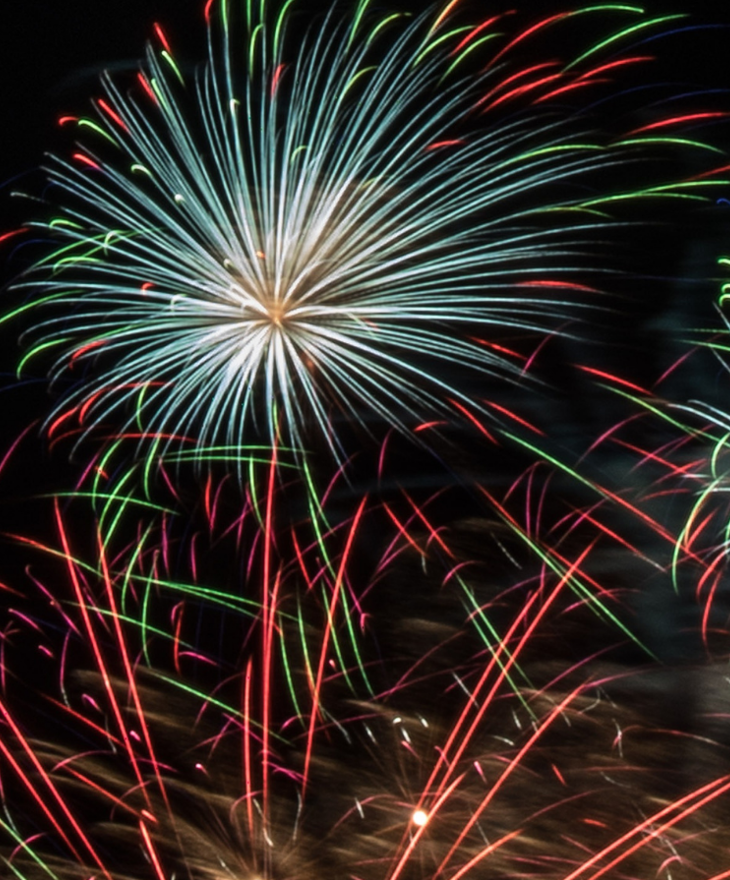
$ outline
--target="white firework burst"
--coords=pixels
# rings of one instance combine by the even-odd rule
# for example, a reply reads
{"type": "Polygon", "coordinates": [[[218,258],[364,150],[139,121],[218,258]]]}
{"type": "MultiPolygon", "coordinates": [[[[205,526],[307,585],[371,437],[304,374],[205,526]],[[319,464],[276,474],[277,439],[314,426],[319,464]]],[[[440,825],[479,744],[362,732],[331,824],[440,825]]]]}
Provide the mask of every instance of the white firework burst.
{"type": "MultiPolygon", "coordinates": [[[[465,26],[452,24],[452,3],[414,18],[372,15],[365,0],[347,13],[334,10],[301,33],[292,0],[258,14],[223,0],[208,4],[209,60],[191,83],[180,73],[165,43],[149,49],[138,87],[127,92],[105,75],[94,119],[80,122],[94,129],[97,147],[82,145],[73,160],[53,159],[49,173],[63,216],[49,225],[60,244],[21,284],[35,290],[33,305],[43,304],[29,356],[53,350],[55,379],[86,361],[84,380],[65,395],[57,413],[74,410],[88,430],[126,408],[126,426],[147,437],[193,436],[200,447],[224,447],[239,455],[247,444],[277,442],[302,450],[314,435],[324,436],[338,459],[344,452],[332,424],[333,411],[362,426],[376,417],[403,430],[469,399],[451,367],[506,373],[517,368],[484,338],[489,327],[533,330],[566,313],[588,261],[585,251],[608,221],[601,206],[618,194],[599,187],[608,167],[620,166],[641,137],[606,146],[599,138],[580,134],[574,112],[550,110],[552,99],[591,83],[616,64],[595,57],[625,34],[657,23],[626,7],[608,7],[621,29],[566,63],[509,67],[510,51],[530,30],[504,38],[496,19],[465,26]],[[487,46],[499,45],[475,74],[464,72],[487,46]]],[[[588,7],[562,17],[596,12],[588,7]]]]}

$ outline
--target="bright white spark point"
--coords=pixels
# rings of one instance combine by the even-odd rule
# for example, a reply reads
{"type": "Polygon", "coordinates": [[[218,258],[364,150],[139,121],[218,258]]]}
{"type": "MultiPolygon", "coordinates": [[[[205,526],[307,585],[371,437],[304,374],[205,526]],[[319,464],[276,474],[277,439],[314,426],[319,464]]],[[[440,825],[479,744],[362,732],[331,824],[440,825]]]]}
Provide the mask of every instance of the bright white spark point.
{"type": "Polygon", "coordinates": [[[425,826],[427,823],[429,818],[427,813],[422,810],[416,810],[413,814],[412,819],[412,823],[420,827],[425,826]]]}

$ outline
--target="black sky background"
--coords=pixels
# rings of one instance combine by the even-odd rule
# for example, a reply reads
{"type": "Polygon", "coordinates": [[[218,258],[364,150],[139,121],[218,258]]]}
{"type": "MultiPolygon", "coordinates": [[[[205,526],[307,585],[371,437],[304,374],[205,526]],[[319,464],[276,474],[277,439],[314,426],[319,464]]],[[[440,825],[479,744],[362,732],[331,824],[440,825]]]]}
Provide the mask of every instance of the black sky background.
{"type": "MultiPolygon", "coordinates": [[[[43,194],[43,175],[39,170],[47,151],[67,154],[71,140],[67,132],[59,132],[57,121],[61,115],[87,113],[91,98],[99,94],[98,79],[101,70],[134,72],[156,21],[163,26],[180,64],[187,69],[205,59],[204,0],[0,0],[0,237],[33,216],[32,205],[11,195],[14,190],[43,194]]],[[[651,321],[665,321],[672,331],[696,313],[713,317],[712,304],[721,286],[717,258],[730,252],[730,190],[726,200],[692,218],[662,249],[660,239],[651,259],[666,276],[685,276],[685,281],[657,283],[663,299],[650,302],[651,321]]],[[[646,1],[647,8],[658,13],[690,11],[692,30],[664,38],[655,48],[662,59],[641,72],[643,79],[663,80],[706,92],[707,98],[697,98],[697,105],[730,110],[730,0],[646,1]]],[[[52,521],[35,521],[38,508],[24,503],[31,494],[70,489],[78,477],[79,465],[48,453],[36,426],[29,436],[35,437],[0,475],[0,584],[19,585],[30,554],[6,535],[10,534],[54,534],[52,521]]],[[[53,406],[43,380],[17,384],[12,373],[19,356],[18,337],[22,321],[0,326],[0,461],[16,436],[30,424],[39,425],[53,406]]],[[[29,251],[21,244],[0,245],[0,281],[7,283],[25,267],[29,251]]],[[[712,398],[713,389],[730,387],[716,382],[717,365],[710,364],[677,393],[712,398]]],[[[519,14],[523,23],[576,4],[552,0],[522,0],[519,14]]],[[[512,8],[520,0],[466,0],[477,16],[512,8]]],[[[641,328],[632,327],[634,367],[655,370],[654,356],[642,357],[641,328]]],[[[698,134],[730,152],[730,125],[726,122],[698,134]]],[[[303,26],[329,4],[303,0],[298,5],[303,26]]],[[[374,0],[381,8],[422,8],[411,0],[374,0]]],[[[563,417],[592,419],[596,415],[567,409],[555,412],[556,425],[563,417]]],[[[5,300],[0,312],[5,312],[15,296],[1,290],[5,300]]],[[[624,352],[619,352],[619,368],[629,370],[624,352]]],[[[566,351],[566,360],[579,356],[573,351],[566,351]]]]}

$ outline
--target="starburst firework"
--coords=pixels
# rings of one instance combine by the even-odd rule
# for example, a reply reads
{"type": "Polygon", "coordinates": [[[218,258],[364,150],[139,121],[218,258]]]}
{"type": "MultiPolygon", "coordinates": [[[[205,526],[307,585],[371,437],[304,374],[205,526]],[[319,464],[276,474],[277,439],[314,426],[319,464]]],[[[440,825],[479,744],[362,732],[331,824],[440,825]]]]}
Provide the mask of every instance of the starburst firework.
{"type": "Polygon", "coordinates": [[[374,15],[367,0],[312,24],[293,47],[295,4],[237,6],[223,0],[209,5],[209,60],[194,82],[179,73],[165,41],[150,50],[136,87],[127,94],[107,75],[94,118],[79,123],[95,131],[96,145],[82,143],[71,161],[55,159],[48,172],[63,213],[45,226],[60,244],[21,285],[36,291],[31,307],[39,314],[29,357],[54,351],[53,377],[74,376],[86,365],[82,384],[65,393],[57,415],[79,419],[88,431],[127,410],[127,429],[152,440],[152,449],[184,437],[239,457],[255,441],[303,450],[319,434],[339,458],[346,455],[332,413],[373,428],[373,417],[405,430],[456,407],[480,408],[457,374],[471,369],[520,376],[520,366],[497,344],[503,332],[532,330],[568,312],[568,301],[595,302],[595,292],[576,273],[603,270],[587,252],[608,227],[608,204],[649,195],[698,194],[708,182],[631,188],[621,182],[620,168],[643,145],[649,151],[681,123],[681,114],[612,138],[586,133],[579,115],[561,103],[646,58],[640,55],[606,56],[631,38],[677,16],[652,19],[627,6],[588,7],[552,17],[505,38],[500,15],[472,25],[454,20],[458,3],[415,17],[374,15]],[[596,45],[585,44],[574,57],[522,66],[511,58],[535,34],[601,13],[614,29],[596,45]]]}

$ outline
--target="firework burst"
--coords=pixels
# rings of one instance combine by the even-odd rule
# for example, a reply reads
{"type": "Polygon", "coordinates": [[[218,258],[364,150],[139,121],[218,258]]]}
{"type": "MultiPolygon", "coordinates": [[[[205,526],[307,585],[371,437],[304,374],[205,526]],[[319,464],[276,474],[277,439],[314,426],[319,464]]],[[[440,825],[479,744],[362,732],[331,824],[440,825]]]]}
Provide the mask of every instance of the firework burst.
{"type": "Polygon", "coordinates": [[[409,432],[420,419],[480,408],[462,377],[470,370],[520,377],[524,370],[498,341],[508,331],[533,330],[569,313],[569,302],[595,303],[596,290],[584,281],[587,270],[598,276],[593,241],[606,235],[609,206],[645,196],[699,195],[708,180],[633,188],[620,181],[627,158],[672,142],[683,115],[661,119],[620,136],[593,135],[565,103],[646,57],[617,49],[675,16],[651,19],[629,6],[588,7],[551,17],[506,37],[500,15],[472,25],[455,20],[457,3],[415,17],[375,14],[367,1],[330,14],[301,34],[295,4],[235,6],[223,0],[207,4],[209,51],[206,65],[193,82],[181,75],[161,30],[134,87],[127,93],[107,75],[92,118],[78,120],[85,137],[71,160],[55,159],[48,171],[61,212],[45,229],[59,244],[19,286],[34,291],[31,307],[38,315],[28,358],[54,352],[53,378],[84,376],[63,395],[56,417],[90,431],[106,421],[149,441],[145,455],[192,437],[201,463],[206,447],[233,460],[247,458],[254,443],[294,448],[297,456],[319,435],[341,461],[348,455],[335,414],[372,431],[376,419],[409,432]],[[611,28],[595,45],[585,44],[571,57],[520,66],[521,47],[548,29],[600,13],[611,28]]]}

